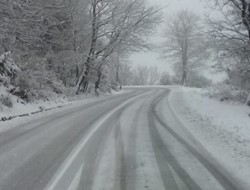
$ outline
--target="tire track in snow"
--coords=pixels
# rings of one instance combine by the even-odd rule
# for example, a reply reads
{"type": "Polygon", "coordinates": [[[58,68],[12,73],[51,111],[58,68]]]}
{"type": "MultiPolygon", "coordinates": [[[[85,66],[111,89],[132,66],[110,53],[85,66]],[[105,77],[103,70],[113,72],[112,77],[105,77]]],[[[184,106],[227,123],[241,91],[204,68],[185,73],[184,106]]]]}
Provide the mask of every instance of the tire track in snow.
{"type": "Polygon", "coordinates": [[[153,147],[149,129],[150,127],[148,121],[148,116],[150,108],[151,102],[163,91],[159,90],[158,90],[150,97],[144,101],[144,104],[140,110],[140,114],[138,117],[139,121],[137,127],[137,144],[136,142],[137,167],[136,174],[137,172],[136,190],[161,190],[165,189],[164,183],[161,174],[154,151],[154,147],[153,147]]]}
{"type": "MultiPolygon", "coordinates": [[[[14,172],[6,179],[4,181],[1,185],[1,189],[12,189],[10,190],[17,189],[34,189],[38,190],[44,188],[44,182],[48,181],[49,179],[47,174],[52,172],[54,170],[59,167],[65,157],[71,150],[82,137],[82,135],[87,133],[91,130],[91,126],[95,123],[97,119],[101,117],[114,108],[111,106],[107,110],[103,110],[90,120],[86,123],[85,123],[87,127],[78,126],[74,126],[71,128],[69,128],[61,135],[39,151],[22,164],[20,167],[16,168],[14,172]],[[27,170],[30,168],[36,167],[37,165],[37,170],[27,170]],[[70,134],[70,138],[68,138],[68,134],[70,134]],[[31,183],[24,183],[28,181],[31,183]]],[[[51,127],[51,125],[48,126],[51,127]]]]}
{"type": "MultiPolygon", "coordinates": [[[[187,187],[191,190],[203,190],[199,186],[189,175],[181,166],[171,153],[169,151],[165,145],[155,125],[153,120],[151,123],[150,121],[150,132],[154,149],[156,157],[165,187],[165,189],[178,189],[177,182],[176,182],[174,177],[169,166],[170,165],[175,172],[179,175],[187,187]]],[[[153,117],[150,118],[153,119],[153,117]]]]}
{"type": "Polygon", "coordinates": [[[2,132],[0,132],[0,148],[3,149],[3,147],[9,144],[11,144],[8,146],[4,149],[8,149],[13,141],[19,140],[20,137],[25,138],[25,136],[28,136],[32,134],[36,134],[43,131],[46,125],[51,124],[52,122],[56,123],[62,119],[66,116],[70,116],[82,111],[92,108],[96,106],[100,106],[100,104],[103,104],[112,101],[114,101],[127,98],[126,96],[131,97],[135,96],[143,92],[144,91],[141,92],[131,93],[120,96],[109,97],[109,98],[103,100],[99,100],[95,102],[85,104],[81,106],[76,109],[76,108],[71,109],[64,112],[52,114],[56,116],[54,117],[50,117],[43,120],[41,120],[42,118],[32,121],[29,122],[2,132]]]}
{"type": "MultiPolygon", "coordinates": [[[[121,116],[125,109],[126,109],[135,102],[137,98],[141,97],[146,96],[152,92],[148,92],[146,93],[145,93],[129,99],[126,104],[123,103],[124,105],[118,109],[103,123],[101,128],[97,130],[86,146],[85,149],[89,149],[86,153],[87,157],[85,159],[84,157],[84,162],[89,164],[85,164],[81,175],[82,176],[78,190],[84,189],[89,189],[89,190],[93,189],[94,183],[98,183],[99,182],[94,180],[96,177],[99,165],[104,153],[105,145],[107,142],[108,137],[112,130],[117,124],[119,121],[121,116]]],[[[121,169],[124,170],[124,168],[121,169]]]]}
{"type": "MultiPolygon", "coordinates": [[[[85,146],[92,137],[95,136],[96,132],[101,128],[102,128],[104,123],[118,111],[124,107],[125,106],[131,103],[140,97],[150,94],[152,92],[148,92],[144,91],[143,93],[136,93],[139,95],[134,96],[130,96],[125,99],[125,101],[121,101],[117,106],[116,104],[108,107],[112,110],[106,109],[106,113],[95,121],[93,125],[88,126],[90,129],[87,134],[82,135],[82,134],[79,135],[83,136],[74,148],[54,175],[53,177],[48,184],[47,183],[46,189],[60,189],[60,190],[65,188],[59,188],[59,187],[67,185],[68,177],[72,175],[72,172],[75,172],[74,170],[72,171],[71,166],[76,164],[74,163],[76,162],[80,162],[80,161],[84,162],[85,154],[86,156],[85,152],[87,151],[85,146]],[[66,180],[66,184],[65,184],[65,180],[66,180]]],[[[84,174],[87,175],[87,173],[84,174]]]]}
{"type": "Polygon", "coordinates": [[[121,126],[120,121],[116,126],[114,135],[115,141],[115,178],[114,185],[112,189],[115,190],[126,190],[127,188],[126,183],[127,185],[126,175],[125,158],[124,153],[125,155],[124,144],[122,138],[121,130],[121,126]]]}
{"type": "Polygon", "coordinates": [[[89,150],[86,152],[86,156],[84,159],[85,164],[82,171],[81,176],[80,184],[78,190],[92,189],[94,188],[92,188],[95,182],[96,174],[98,170],[99,164],[101,160],[104,153],[105,146],[107,143],[108,138],[113,129],[116,125],[117,122],[121,115],[127,107],[128,107],[134,102],[132,101],[120,109],[107,120],[105,122],[102,126],[90,140],[86,146],[85,148],[89,150]]]}
{"type": "Polygon", "coordinates": [[[113,190],[135,190],[136,180],[136,170],[137,166],[136,159],[136,145],[137,129],[139,121],[139,117],[141,109],[142,108],[145,101],[144,99],[140,106],[136,109],[138,109],[132,119],[131,126],[122,126],[125,127],[129,127],[128,136],[125,141],[124,138],[123,139],[124,135],[123,136],[121,121],[119,121],[116,128],[115,127],[115,132],[114,137],[116,142],[117,142],[115,146],[116,161],[116,178],[113,190]]]}
{"type": "Polygon", "coordinates": [[[148,121],[150,134],[153,147],[158,166],[164,183],[164,188],[167,189],[174,189],[178,190],[178,185],[177,187],[176,181],[169,165],[179,174],[186,184],[190,189],[191,190],[201,190],[201,189],[191,178],[186,172],[173,157],[163,142],[154,122],[154,115],[152,111],[153,107],[157,105],[159,101],[165,97],[165,96],[169,93],[165,91],[165,92],[161,94],[153,100],[150,106],[148,114],[148,121]]]}
{"type": "MultiPolygon", "coordinates": [[[[230,180],[226,177],[220,172],[219,168],[217,168],[208,160],[194,148],[183,138],[174,131],[174,130],[164,123],[164,122],[157,113],[156,108],[157,104],[165,97],[163,96],[161,97],[159,97],[156,99],[154,104],[152,104],[151,114],[149,115],[153,115],[153,118],[169,132],[173,137],[177,139],[177,141],[181,143],[200,163],[207,169],[222,186],[226,190],[240,190],[240,188],[236,187],[232,182],[231,180],[230,180]]],[[[176,172],[182,179],[185,179],[185,176],[181,177],[182,173],[177,170],[176,171],[174,166],[173,168],[176,172]]],[[[172,161],[177,162],[174,158],[174,156],[169,152],[170,157],[172,157],[172,161]]],[[[166,146],[166,144],[165,146],[163,140],[162,143],[165,148],[166,146]]],[[[187,182],[186,185],[189,185],[189,182],[187,182]]],[[[157,133],[157,129],[155,127],[155,129],[157,133]]],[[[192,190],[193,190],[193,188],[189,188],[192,190]]],[[[161,138],[160,135],[159,138],[161,138]]]]}

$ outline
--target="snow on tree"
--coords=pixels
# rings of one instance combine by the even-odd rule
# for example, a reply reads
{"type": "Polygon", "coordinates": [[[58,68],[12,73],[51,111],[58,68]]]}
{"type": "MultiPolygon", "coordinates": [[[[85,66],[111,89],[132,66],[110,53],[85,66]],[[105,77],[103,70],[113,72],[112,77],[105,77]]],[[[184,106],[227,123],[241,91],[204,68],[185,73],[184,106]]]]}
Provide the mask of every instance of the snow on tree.
{"type": "MultiPolygon", "coordinates": [[[[105,60],[114,52],[118,49],[122,47],[122,49],[131,51],[137,49],[137,50],[146,46],[147,42],[145,37],[150,34],[153,30],[153,26],[159,23],[159,11],[152,7],[147,7],[144,0],[115,0],[111,1],[103,0],[90,0],[89,3],[91,18],[91,42],[89,47],[89,51],[85,60],[84,65],[84,69],[81,74],[78,81],[76,88],[77,94],[81,89],[86,93],[89,81],[89,75],[91,68],[93,64],[99,63],[98,71],[100,77],[103,64],[105,64],[105,60]]],[[[96,82],[98,83],[99,79],[96,82]]]]}
{"type": "Polygon", "coordinates": [[[151,66],[150,67],[148,66],[138,65],[138,66],[132,69],[130,76],[130,85],[153,85],[157,83],[155,82],[158,82],[160,78],[160,75],[158,71],[157,67],[151,66]]]}
{"type": "MultiPolygon", "coordinates": [[[[80,69],[79,64],[82,60],[84,56],[86,47],[88,43],[86,34],[88,18],[87,19],[86,1],[72,0],[57,0],[53,1],[45,0],[30,1],[14,0],[9,1],[0,1],[0,52],[12,51],[16,62],[23,70],[32,73],[45,77],[47,73],[49,79],[51,75],[54,75],[54,81],[59,83],[63,82],[65,86],[74,86],[80,69]],[[39,70],[37,68],[39,64],[39,70]]],[[[35,75],[28,75],[30,76],[35,77],[35,75]]]]}
{"type": "Polygon", "coordinates": [[[123,65],[117,55],[126,57],[131,52],[141,50],[150,47],[147,38],[153,31],[155,27],[160,21],[159,10],[146,4],[144,0],[57,0],[53,1],[47,0],[26,1],[20,0],[11,0],[9,1],[0,1],[0,53],[4,53],[9,51],[13,52],[13,58],[21,71],[14,83],[15,89],[11,92],[21,91],[30,97],[44,97],[51,92],[61,93],[66,88],[70,89],[75,86],[77,92],[82,91],[88,91],[89,81],[97,86],[102,85],[106,85],[110,88],[114,88],[122,83],[123,71],[123,65]]]}
{"type": "MultiPolygon", "coordinates": [[[[239,89],[246,90],[250,91],[250,2],[246,0],[226,0],[220,1],[214,0],[215,3],[212,8],[218,12],[220,16],[216,18],[212,15],[208,17],[207,22],[210,29],[208,32],[214,42],[216,51],[217,51],[219,60],[218,63],[218,67],[227,73],[231,84],[239,89]]],[[[247,97],[244,98],[247,99],[247,97]]]]}
{"type": "Polygon", "coordinates": [[[21,71],[19,67],[15,64],[14,60],[13,60],[11,52],[7,52],[1,55],[0,56],[0,84],[2,83],[4,85],[8,85],[16,78],[17,74],[21,71]]]}

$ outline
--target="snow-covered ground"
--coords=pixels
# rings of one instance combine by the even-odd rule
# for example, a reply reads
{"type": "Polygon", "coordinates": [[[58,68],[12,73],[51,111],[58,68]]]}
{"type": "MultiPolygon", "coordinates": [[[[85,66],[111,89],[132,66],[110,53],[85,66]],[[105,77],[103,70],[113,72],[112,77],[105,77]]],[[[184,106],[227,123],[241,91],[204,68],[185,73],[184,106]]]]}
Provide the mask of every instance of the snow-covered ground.
{"type": "MultiPolygon", "coordinates": [[[[3,90],[1,92],[0,90],[0,95],[3,95],[8,96],[13,104],[13,107],[8,107],[1,104],[0,105],[0,118],[5,117],[7,118],[14,115],[19,115],[29,113],[36,112],[40,110],[43,110],[51,108],[60,106],[65,105],[70,103],[68,100],[68,99],[61,97],[56,97],[49,101],[42,100],[40,101],[35,101],[32,103],[26,103],[17,97],[10,94],[3,90]]],[[[0,89],[3,89],[5,87],[0,87],[0,89]]]]}
{"type": "Polygon", "coordinates": [[[250,108],[245,105],[231,102],[221,102],[217,100],[209,98],[204,90],[177,87],[172,89],[168,100],[171,107],[175,114],[181,122],[197,139],[216,159],[220,163],[227,168],[232,175],[240,180],[246,189],[250,189],[250,115],[250,108]]]}

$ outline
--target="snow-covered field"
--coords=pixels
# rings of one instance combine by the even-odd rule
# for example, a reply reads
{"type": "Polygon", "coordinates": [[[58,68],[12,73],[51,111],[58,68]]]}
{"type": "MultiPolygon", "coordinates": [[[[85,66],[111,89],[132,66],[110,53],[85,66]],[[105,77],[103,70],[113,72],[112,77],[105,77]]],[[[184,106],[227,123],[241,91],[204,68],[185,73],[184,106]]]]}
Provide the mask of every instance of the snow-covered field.
{"type": "Polygon", "coordinates": [[[250,108],[245,105],[231,102],[221,102],[217,100],[209,98],[204,90],[177,87],[172,89],[168,100],[171,107],[181,122],[216,159],[220,163],[225,166],[234,177],[238,178],[246,189],[250,188],[250,114],[250,108]]]}

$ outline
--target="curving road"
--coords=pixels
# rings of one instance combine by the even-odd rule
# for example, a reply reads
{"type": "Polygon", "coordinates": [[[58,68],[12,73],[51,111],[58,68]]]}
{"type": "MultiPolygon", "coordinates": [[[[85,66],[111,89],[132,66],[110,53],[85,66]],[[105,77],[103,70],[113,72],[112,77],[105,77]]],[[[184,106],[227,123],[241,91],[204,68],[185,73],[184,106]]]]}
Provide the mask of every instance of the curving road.
{"type": "Polygon", "coordinates": [[[99,99],[93,102],[55,113],[0,133],[0,190],[7,190],[125,190],[243,190],[239,182],[230,175],[195,139],[176,118],[168,104],[168,89],[152,88],[133,88],[127,93],[99,99]]]}

